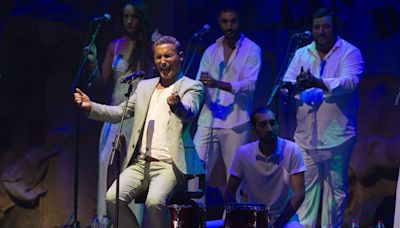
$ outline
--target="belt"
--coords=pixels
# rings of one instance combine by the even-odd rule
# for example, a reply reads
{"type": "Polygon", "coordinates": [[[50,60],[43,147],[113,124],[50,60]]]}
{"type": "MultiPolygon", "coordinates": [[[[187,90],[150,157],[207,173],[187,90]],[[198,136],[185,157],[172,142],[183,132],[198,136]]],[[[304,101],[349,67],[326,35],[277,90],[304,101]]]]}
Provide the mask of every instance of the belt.
{"type": "Polygon", "coordinates": [[[150,157],[151,156],[147,156],[143,159],[147,162],[157,162],[160,160],[150,157]]]}

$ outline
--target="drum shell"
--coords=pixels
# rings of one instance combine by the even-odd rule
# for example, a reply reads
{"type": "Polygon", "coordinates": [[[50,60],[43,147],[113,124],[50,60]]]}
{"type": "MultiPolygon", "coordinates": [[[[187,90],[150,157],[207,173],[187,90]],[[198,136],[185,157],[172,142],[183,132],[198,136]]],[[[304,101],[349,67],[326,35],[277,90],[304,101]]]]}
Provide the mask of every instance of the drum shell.
{"type": "Polygon", "coordinates": [[[267,211],[264,205],[258,204],[231,204],[226,207],[226,216],[225,220],[224,227],[229,228],[269,228],[269,220],[267,211]]]}
{"type": "Polygon", "coordinates": [[[168,206],[171,217],[171,222],[170,227],[173,228],[201,228],[205,227],[205,213],[204,209],[198,206],[195,206],[187,204],[173,204],[168,206]]]}

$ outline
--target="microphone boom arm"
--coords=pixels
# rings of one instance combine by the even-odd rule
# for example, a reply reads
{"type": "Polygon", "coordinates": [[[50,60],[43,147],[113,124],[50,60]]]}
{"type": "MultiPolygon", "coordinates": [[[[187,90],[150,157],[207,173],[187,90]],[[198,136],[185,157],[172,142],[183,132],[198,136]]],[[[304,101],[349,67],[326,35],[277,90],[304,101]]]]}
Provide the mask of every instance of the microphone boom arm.
{"type": "MultiPolygon", "coordinates": [[[[194,58],[195,54],[196,53],[200,43],[202,40],[202,36],[198,36],[199,38],[196,43],[194,47],[193,52],[192,52],[187,66],[184,66],[185,68],[183,72],[184,72],[184,75],[186,75],[188,71],[189,70],[194,58]]],[[[191,38],[189,42],[188,48],[189,48],[191,43],[193,39],[191,38]]],[[[189,51],[188,49],[187,51],[189,51]]]]}
{"type": "MultiPolygon", "coordinates": [[[[81,77],[83,71],[85,66],[88,59],[88,55],[84,54],[83,54],[81,59],[80,64],[73,83],[70,90],[71,93],[75,93],[74,92],[77,87],[81,77]]],[[[90,40],[88,45],[87,46],[89,50],[90,50],[95,41],[96,38],[101,27],[101,23],[97,23],[96,26],[95,32],[90,36],[90,40]]],[[[91,77],[90,76],[87,88],[90,88],[92,84],[93,78],[91,77]]]]}
{"type": "MultiPolygon", "coordinates": [[[[295,48],[292,52],[289,52],[289,56],[286,64],[285,67],[281,68],[281,69],[279,72],[278,77],[275,81],[275,83],[273,89],[269,98],[267,102],[267,106],[269,107],[274,99],[278,91],[281,87],[284,75],[285,75],[288,68],[293,58],[296,51],[299,47],[299,42],[297,42],[295,48]]],[[[292,42],[293,36],[292,35],[289,42],[288,51],[290,47],[292,42]]]]}

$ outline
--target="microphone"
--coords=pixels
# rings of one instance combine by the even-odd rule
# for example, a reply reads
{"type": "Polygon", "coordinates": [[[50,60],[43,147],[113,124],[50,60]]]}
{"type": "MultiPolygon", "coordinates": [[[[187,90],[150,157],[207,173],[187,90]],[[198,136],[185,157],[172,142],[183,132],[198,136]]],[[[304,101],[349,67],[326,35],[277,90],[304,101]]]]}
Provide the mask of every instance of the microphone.
{"type": "Polygon", "coordinates": [[[292,35],[299,38],[310,39],[311,37],[311,32],[307,30],[308,31],[306,31],[300,33],[296,33],[292,35]]]}
{"type": "Polygon", "coordinates": [[[143,77],[145,74],[145,72],[143,71],[137,71],[135,72],[134,72],[130,75],[126,77],[121,80],[121,83],[130,83],[135,79],[139,77],[143,77]]]}
{"type": "Polygon", "coordinates": [[[210,31],[210,26],[208,24],[204,24],[196,33],[194,33],[192,37],[195,38],[203,36],[203,35],[209,31],[210,31]]]}
{"type": "Polygon", "coordinates": [[[107,13],[106,12],[103,16],[92,19],[92,21],[97,22],[105,21],[104,22],[111,20],[111,15],[107,13]]]}

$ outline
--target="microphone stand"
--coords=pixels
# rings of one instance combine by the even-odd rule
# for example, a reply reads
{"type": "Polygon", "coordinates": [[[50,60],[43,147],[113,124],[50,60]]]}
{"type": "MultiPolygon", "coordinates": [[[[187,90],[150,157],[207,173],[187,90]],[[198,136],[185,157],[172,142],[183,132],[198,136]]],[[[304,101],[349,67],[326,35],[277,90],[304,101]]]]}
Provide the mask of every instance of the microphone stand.
{"type": "MultiPolygon", "coordinates": [[[[202,40],[202,36],[200,36],[202,35],[198,36],[198,38],[192,53],[191,55],[187,66],[185,66],[185,61],[184,64],[185,68],[183,72],[184,72],[184,75],[186,75],[194,59],[195,54],[198,48],[200,43],[202,40]]],[[[193,38],[196,38],[192,36],[189,42],[187,49],[188,52],[189,50],[190,45],[192,42],[193,38]]]]}
{"type": "Polygon", "coordinates": [[[113,143],[112,153],[111,153],[109,166],[113,165],[114,156],[117,163],[116,166],[116,192],[115,217],[115,222],[114,224],[116,228],[120,227],[119,226],[119,199],[120,177],[121,169],[120,156],[122,147],[125,140],[124,139],[123,141],[124,137],[122,134],[122,130],[127,110],[129,100],[132,90],[132,84],[133,80],[129,80],[131,81],[127,82],[129,85],[127,93],[125,93],[125,100],[123,108],[123,114],[121,118],[118,133],[113,143]]]}
{"type": "MultiPolygon", "coordinates": [[[[79,147],[80,143],[79,139],[80,131],[80,122],[81,112],[77,107],[76,116],[76,131],[75,148],[74,159],[75,163],[74,168],[74,200],[73,211],[69,217],[67,223],[62,227],[71,227],[78,228],[80,227],[80,223],[78,219],[78,195],[79,173],[79,147]],[[73,219],[72,225],[69,223],[73,219]]],[[[69,91],[73,94],[79,83],[85,67],[88,58],[86,53],[81,56],[80,64],[73,83],[69,91]]],[[[96,38],[101,27],[101,23],[97,23],[95,31],[90,37],[90,41],[88,46],[89,48],[93,45],[96,38]]],[[[89,82],[87,88],[88,90],[92,83],[93,78],[89,78],[89,82]]],[[[90,23],[89,30],[92,24],[92,20],[90,23]]]]}
{"type": "MultiPolygon", "coordinates": [[[[281,87],[283,78],[294,56],[295,52],[299,47],[300,46],[300,42],[298,42],[302,40],[301,37],[297,42],[294,51],[286,54],[290,54],[289,55],[286,65],[283,67],[282,67],[274,84],[274,86],[270,96],[267,102],[267,106],[270,107],[278,91],[281,87]]],[[[293,37],[295,37],[295,35],[292,35],[289,42],[288,51],[291,44],[293,41],[293,37]]]]}

